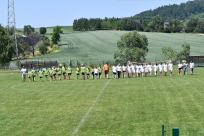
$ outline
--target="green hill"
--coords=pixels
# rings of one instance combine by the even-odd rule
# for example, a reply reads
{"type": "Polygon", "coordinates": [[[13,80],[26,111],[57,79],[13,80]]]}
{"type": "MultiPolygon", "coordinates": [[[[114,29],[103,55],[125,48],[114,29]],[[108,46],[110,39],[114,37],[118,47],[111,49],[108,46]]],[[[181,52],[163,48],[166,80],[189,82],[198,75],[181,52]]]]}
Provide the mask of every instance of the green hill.
{"type": "MultiPolygon", "coordinates": [[[[103,63],[107,61],[113,62],[114,60],[113,56],[115,51],[117,50],[117,42],[122,34],[127,33],[127,31],[90,31],[84,32],[66,31],[66,33],[61,35],[61,40],[59,43],[59,48],[60,52],[50,53],[45,55],[37,56],[33,58],[29,58],[28,60],[56,60],[60,62],[77,61],[81,63],[95,63],[93,64],[103,63]]],[[[184,40],[191,45],[191,55],[204,55],[204,47],[203,49],[204,38],[202,35],[194,34],[185,34],[185,40],[184,38],[184,34],[180,33],[172,33],[168,34],[164,33],[138,32],[141,34],[145,34],[149,41],[149,51],[147,57],[146,56],[147,61],[164,60],[164,56],[161,52],[161,48],[165,46],[167,47],[170,46],[176,50],[180,52],[182,43],[184,43],[184,40]]]]}
{"type": "Polygon", "coordinates": [[[164,19],[167,20],[170,18],[178,19],[180,20],[184,20],[189,19],[192,15],[196,15],[204,12],[204,0],[195,0],[193,1],[189,1],[185,3],[181,3],[180,5],[175,4],[171,5],[167,5],[159,7],[153,10],[148,10],[135,15],[134,17],[137,18],[151,17],[159,15],[164,19]]]}

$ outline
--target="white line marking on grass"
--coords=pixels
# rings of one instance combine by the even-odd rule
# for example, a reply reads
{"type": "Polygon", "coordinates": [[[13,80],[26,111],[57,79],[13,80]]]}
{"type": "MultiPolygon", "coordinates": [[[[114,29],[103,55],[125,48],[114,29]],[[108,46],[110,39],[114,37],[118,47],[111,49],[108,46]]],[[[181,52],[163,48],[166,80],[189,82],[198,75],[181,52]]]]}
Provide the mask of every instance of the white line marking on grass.
{"type": "Polygon", "coordinates": [[[78,125],[75,129],[73,133],[73,135],[75,135],[83,124],[88,116],[89,116],[90,113],[95,106],[97,102],[103,93],[105,89],[108,85],[110,81],[110,78],[100,91],[100,93],[98,95],[89,109],[83,117],[78,125]]]}

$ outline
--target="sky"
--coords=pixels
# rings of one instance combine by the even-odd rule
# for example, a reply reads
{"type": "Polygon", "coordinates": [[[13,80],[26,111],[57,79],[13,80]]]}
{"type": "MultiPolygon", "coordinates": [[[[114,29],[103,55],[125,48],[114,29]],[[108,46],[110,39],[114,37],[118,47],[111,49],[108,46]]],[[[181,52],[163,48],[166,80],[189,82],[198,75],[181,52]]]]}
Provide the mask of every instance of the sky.
{"type": "MultiPolygon", "coordinates": [[[[86,18],[93,18],[118,17],[118,18],[134,16],[134,15],[147,10],[154,9],[163,5],[176,4],[184,3],[189,0],[14,0],[15,8],[14,6],[16,25],[17,28],[22,28],[26,25],[30,25],[35,28],[53,26],[59,25],[64,26],[72,26],[74,19],[78,19],[83,17],[86,18]]],[[[0,22],[3,26],[7,26],[8,6],[8,0],[0,0],[0,22]]]]}

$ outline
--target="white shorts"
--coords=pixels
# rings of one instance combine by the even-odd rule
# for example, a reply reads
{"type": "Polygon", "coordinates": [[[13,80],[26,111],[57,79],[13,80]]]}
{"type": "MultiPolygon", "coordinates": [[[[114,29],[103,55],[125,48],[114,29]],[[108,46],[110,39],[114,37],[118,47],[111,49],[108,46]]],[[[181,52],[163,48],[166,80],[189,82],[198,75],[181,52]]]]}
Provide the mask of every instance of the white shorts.
{"type": "Polygon", "coordinates": [[[167,70],[164,70],[164,72],[167,72],[167,70]]]}
{"type": "Polygon", "coordinates": [[[132,70],[132,73],[135,73],[135,70],[132,70]]]}
{"type": "Polygon", "coordinates": [[[164,71],[160,70],[158,71],[161,73],[164,71]]]}
{"type": "Polygon", "coordinates": [[[131,73],[131,71],[132,70],[128,69],[128,73],[131,73]]]}

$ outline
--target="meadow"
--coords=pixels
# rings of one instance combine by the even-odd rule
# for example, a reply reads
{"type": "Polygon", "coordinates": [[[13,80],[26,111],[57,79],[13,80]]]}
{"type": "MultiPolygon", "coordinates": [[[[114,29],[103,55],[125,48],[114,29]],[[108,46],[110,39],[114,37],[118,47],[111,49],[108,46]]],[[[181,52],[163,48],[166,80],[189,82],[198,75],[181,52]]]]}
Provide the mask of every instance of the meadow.
{"type": "Polygon", "coordinates": [[[37,136],[41,135],[48,136],[52,135],[83,136],[156,136],[161,135],[161,125],[164,124],[166,132],[164,136],[172,136],[171,129],[176,126],[180,128],[180,135],[191,136],[204,136],[204,130],[203,118],[204,108],[204,91],[203,86],[204,68],[195,68],[195,75],[186,75],[178,76],[175,68],[173,76],[169,76],[127,78],[123,79],[113,79],[112,73],[109,80],[104,78],[104,74],[102,80],[77,80],[74,71],[72,76],[72,80],[50,81],[46,81],[40,82],[39,77],[36,78],[36,82],[21,82],[21,73],[17,71],[0,71],[0,136],[12,136],[16,135],[27,136],[37,136]]]}
{"type": "MultiPolygon", "coordinates": [[[[97,31],[77,32],[64,28],[64,34],[61,34],[61,40],[59,43],[59,51],[53,53],[49,53],[46,55],[36,56],[27,60],[56,60],[60,62],[68,62],[72,61],[77,62],[88,64],[102,64],[107,61],[114,62],[114,56],[113,58],[114,53],[117,49],[117,42],[122,34],[129,32],[127,31],[119,31],[115,30],[111,31],[97,31]]],[[[191,51],[190,55],[203,55],[204,49],[203,47],[204,39],[202,35],[194,34],[173,33],[168,34],[164,33],[140,32],[138,33],[146,35],[149,41],[149,51],[146,57],[146,61],[154,62],[156,60],[165,60],[165,59],[161,51],[162,47],[171,47],[178,52],[183,49],[181,46],[185,41],[191,45],[191,51]]],[[[52,28],[47,28],[48,34],[52,32],[52,28]]]]}

